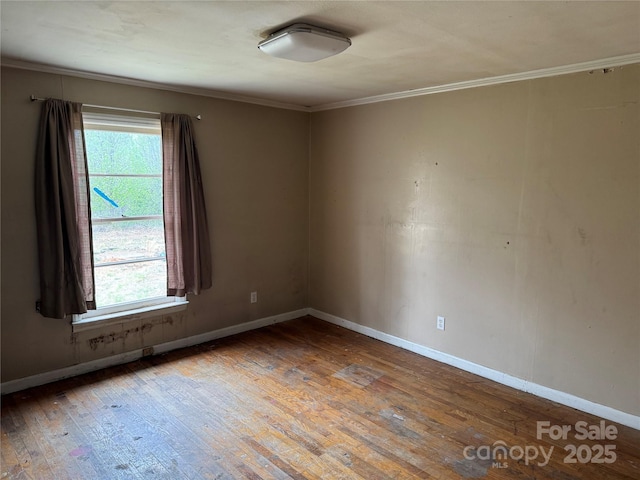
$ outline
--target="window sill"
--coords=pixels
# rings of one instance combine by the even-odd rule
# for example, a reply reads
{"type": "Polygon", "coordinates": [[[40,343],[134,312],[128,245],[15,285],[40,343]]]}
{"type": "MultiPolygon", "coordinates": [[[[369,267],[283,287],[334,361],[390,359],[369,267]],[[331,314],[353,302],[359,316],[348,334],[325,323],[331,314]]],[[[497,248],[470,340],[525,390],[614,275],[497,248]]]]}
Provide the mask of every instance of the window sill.
{"type": "Polygon", "coordinates": [[[185,310],[189,302],[186,300],[172,301],[149,306],[100,315],[97,315],[89,318],[77,320],[72,322],[72,329],[73,333],[113,325],[117,325],[146,318],[162,315],[170,314],[185,310]]]}

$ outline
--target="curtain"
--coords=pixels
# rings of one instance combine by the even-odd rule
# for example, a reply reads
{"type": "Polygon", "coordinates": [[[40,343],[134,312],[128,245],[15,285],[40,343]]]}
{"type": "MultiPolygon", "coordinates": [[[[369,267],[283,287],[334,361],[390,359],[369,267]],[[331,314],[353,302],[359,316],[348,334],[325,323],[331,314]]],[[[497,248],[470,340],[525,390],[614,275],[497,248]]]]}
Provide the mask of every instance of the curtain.
{"type": "Polygon", "coordinates": [[[35,198],[40,280],[40,312],[44,317],[63,318],[69,314],[80,314],[95,308],[92,246],[87,166],[81,108],[82,104],[47,98],[42,106],[36,155],[35,178],[35,198]]]}
{"type": "Polygon", "coordinates": [[[169,296],[183,296],[188,293],[198,294],[212,285],[212,272],[209,233],[198,154],[195,144],[191,119],[188,115],[161,113],[161,120],[163,155],[163,198],[167,271],[167,291],[169,296]]]}

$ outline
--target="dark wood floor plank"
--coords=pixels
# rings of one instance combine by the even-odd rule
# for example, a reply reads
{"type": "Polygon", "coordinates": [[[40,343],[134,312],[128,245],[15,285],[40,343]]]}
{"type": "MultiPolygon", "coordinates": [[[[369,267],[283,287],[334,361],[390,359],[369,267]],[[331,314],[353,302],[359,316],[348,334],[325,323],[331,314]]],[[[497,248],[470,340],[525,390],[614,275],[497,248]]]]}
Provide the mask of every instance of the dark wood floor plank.
{"type": "Polygon", "coordinates": [[[640,477],[640,431],[617,425],[620,435],[615,441],[617,461],[610,464],[564,464],[566,440],[536,439],[536,420],[546,420],[559,425],[573,425],[581,419],[596,425],[601,419],[515,390],[308,316],[287,322],[31,389],[2,397],[1,478],[20,479],[228,479],[427,479],[472,478],[537,480],[635,480],[640,477]],[[464,447],[490,446],[501,440],[509,447],[531,445],[555,449],[548,466],[509,459],[500,469],[489,460],[468,460],[463,457],[464,447]]]}
{"type": "MultiPolygon", "coordinates": [[[[53,476],[55,471],[54,456],[50,455],[51,459],[47,459],[48,445],[42,441],[42,436],[38,434],[34,435],[32,426],[35,422],[32,416],[23,414],[16,401],[11,409],[10,416],[15,429],[9,433],[9,440],[10,444],[15,446],[15,456],[21,463],[11,466],[24,478],[39,478],[43,476],[49,475],[53,476]]],[[[20,398],[30,404],[34,413],[38,411],[37,403],[30,400],[24,395],[20,395],[20,398]]]]}

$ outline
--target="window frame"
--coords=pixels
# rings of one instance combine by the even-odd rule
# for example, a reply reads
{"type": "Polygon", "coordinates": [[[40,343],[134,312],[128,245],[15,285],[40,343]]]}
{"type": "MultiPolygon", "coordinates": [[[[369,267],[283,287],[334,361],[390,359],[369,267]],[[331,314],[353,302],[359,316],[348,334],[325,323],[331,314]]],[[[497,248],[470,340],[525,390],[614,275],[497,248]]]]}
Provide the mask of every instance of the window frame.
{"type": "MultiPolygon", "coordinates": [[[[161,296],[99,307],[82,314],[72,314],[72,326],[74,332],[109,325],[117,324],[132,320],[176,312],[185,309],[188,302],[186,297],[168,296],[161,296]]],[[[161,125],[158,117],[143,117],[115,114],[108,114],[90,111],[83,111],[83,122],[85,130],[119,131],[129,133],[139,133],[161,135],[161,125]]],[[[162,174],[93,174],[87,169],[87,177],[96,176],[151,177],[162,178],[162,174]]],[[[115,221],[131,221],[163,218],[162,215],[127,217],[115,221]]],[[[124,261],[116,263],[126,264],[139,263],[142,259],[132,259],[132,261],[124,261]]],[[[114,219],[92,219],[91,222],[106,223],[114,219]]],[[[144,259],[150,261],[160,260],[164,257],[144,259]]],[[[93,265],[93,270],[100,268],[107,265],[93,265]]]]}

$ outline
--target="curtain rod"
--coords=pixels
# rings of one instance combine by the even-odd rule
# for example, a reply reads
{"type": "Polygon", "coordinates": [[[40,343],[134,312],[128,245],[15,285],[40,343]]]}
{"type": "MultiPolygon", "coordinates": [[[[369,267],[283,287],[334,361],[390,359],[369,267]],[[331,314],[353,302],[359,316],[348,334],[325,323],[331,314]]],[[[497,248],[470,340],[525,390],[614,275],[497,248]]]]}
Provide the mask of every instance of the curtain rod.
{"type": "MultiPolygon", "coordinates": [[[[160,112],[147,111],[143,110],[132,109],[116,107],[105,106],[101,105],[83,104],[84,107],[104,109],[119,111],[147,114],[156,115],[160,115],[160,112]]],[[[34,96],[36,95],[31,95],[29,99],[33,102],[38,101],[43,101],[47,99],[43,98],[34,96]]],[[[194,116],[197,120],[201,120],[201,115],[199,114],[194,116]]]]}

